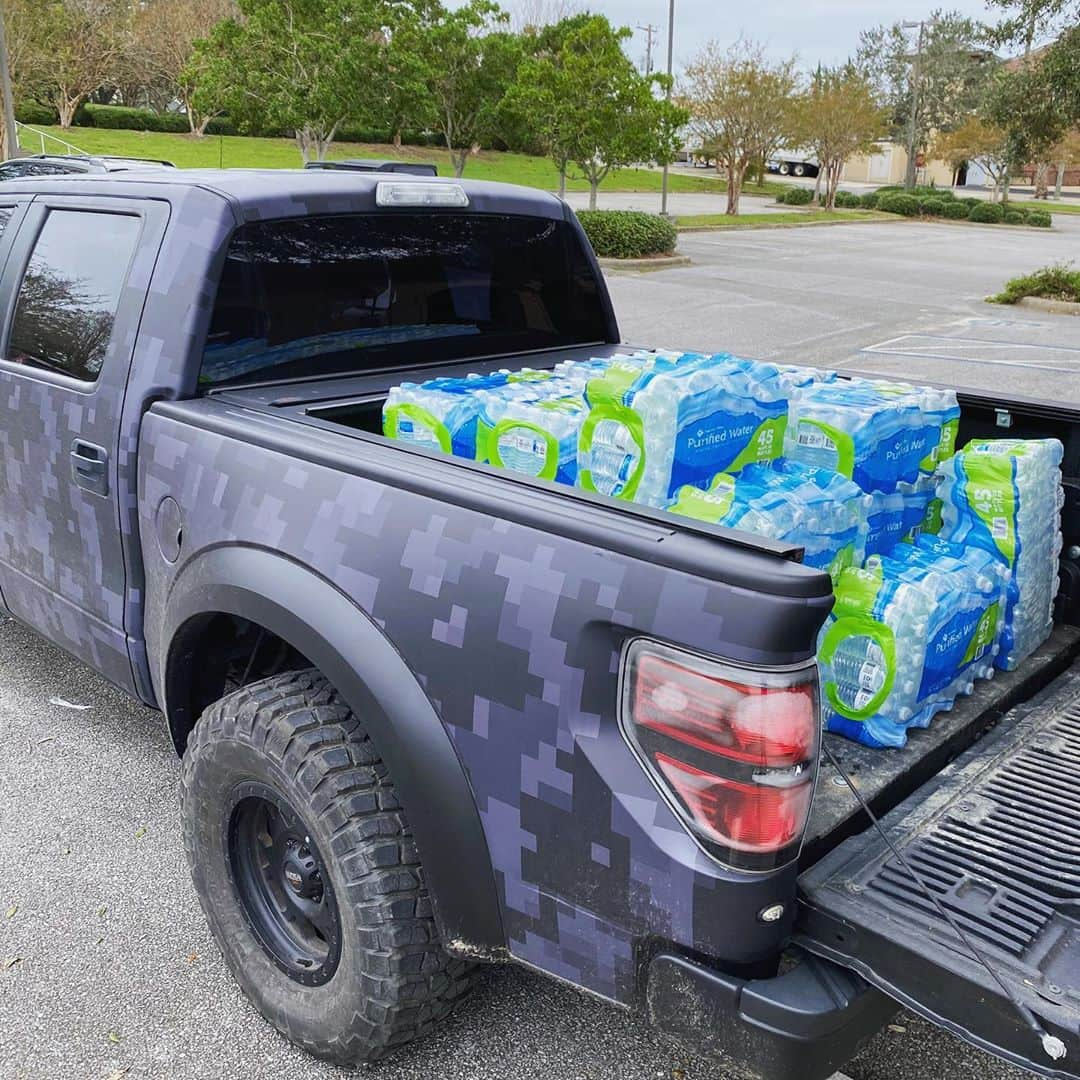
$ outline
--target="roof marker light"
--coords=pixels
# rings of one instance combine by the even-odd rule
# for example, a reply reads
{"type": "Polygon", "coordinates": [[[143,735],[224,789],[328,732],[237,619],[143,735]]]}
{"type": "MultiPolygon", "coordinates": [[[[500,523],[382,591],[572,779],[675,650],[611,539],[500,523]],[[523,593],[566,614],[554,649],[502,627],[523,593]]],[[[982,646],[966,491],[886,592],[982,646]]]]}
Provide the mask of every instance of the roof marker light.
{"type": "Polygon", "coordinates": [[[381,207],[441,207],[464,208],[469,206],[469,197],[461,185],[423,182],[380,182],[376,188],[376,204],[381,207]]]}

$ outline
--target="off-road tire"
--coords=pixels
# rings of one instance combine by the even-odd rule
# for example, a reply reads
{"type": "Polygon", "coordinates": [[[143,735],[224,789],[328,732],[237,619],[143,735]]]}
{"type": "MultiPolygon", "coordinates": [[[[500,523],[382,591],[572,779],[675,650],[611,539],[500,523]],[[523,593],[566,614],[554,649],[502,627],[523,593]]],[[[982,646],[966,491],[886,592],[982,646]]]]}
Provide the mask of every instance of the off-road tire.
{"type": "Polygon", "coordinates": [[[441,946],[416,848],[389,774],[358,719],[321,675],[311,670],[277,675],[233,692],[205,710],[191,735],[182,766],[181,793],[183,841],[198,898],[230,971],[257,1009],[289,1039],[319,1057],[345,1066],[372,1061],[421,1036],[450,1012],[471,986],[473,965],[450,956],[441,946]],[[238,785],[255,781],[269,786],[297,810],[322,854],[341,917],[341,953],[336,970],[323,985],[301,985],[276,965],[252,931],[233,881],[224,812],[238,785]]]}

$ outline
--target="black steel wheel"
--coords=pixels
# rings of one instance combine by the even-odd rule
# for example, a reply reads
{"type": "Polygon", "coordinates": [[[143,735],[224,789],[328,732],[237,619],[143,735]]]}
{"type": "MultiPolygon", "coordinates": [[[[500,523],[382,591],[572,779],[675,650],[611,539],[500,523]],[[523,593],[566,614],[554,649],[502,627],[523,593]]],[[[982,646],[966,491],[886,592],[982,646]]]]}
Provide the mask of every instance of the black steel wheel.
{"type": "Polygon", "coordinates": [[[229,969],[258,1010],[286,1036],[315,1055],[345,1066],[372,1061],[420,1036],[450,1012],[471,986],[473,965],[448,954],[441,945],[418,854],[392,780],[365,731],[344,702],[316,671],[302,671],[276,676],[237,690],[206,710],[193,731],[183,761],[181,790],[184,845],[197,895],[229,969]]]}
{"type": "Polygon", "coordinates": [[[262,783],[250,782],[238,786],[227,808],[227,849],[238,898],[251,930],[273,962],[292,979],[313,986],[327,982],[337,969],[341,947],[341,921],[336,899],[320,853],[300,815],[278,792],[262,783]]]}

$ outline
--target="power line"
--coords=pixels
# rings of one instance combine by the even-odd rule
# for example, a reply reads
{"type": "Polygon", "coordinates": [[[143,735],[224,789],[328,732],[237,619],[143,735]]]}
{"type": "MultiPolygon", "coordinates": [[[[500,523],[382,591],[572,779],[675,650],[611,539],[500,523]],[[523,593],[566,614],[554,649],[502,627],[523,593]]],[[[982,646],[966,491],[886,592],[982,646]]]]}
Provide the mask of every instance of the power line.
{"type": "Polygon", "coordinates": [[[659,28],[650,24],[645,25],[639,25],[635,28],[647,34],[646,70],[645,73],[647,77],[653,73],[653,42],[654,38],[659,32],[659,28]]]}

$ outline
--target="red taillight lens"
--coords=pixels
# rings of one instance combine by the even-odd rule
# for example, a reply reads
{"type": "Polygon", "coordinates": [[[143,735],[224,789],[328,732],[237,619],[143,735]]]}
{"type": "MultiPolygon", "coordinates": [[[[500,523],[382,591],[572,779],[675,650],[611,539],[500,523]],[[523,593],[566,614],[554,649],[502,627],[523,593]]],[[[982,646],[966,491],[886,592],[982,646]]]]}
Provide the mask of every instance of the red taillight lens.
{"type": "Polygon", "coordinates": [[[712,753],[768,767],[795,765],[808,759],[815,740],[815,695],[811,686],[775,688],[742,684],[697,670],[655,654],[646,653],[639,657],[634,669],[632,713],[635,723],[712,753]]]}
{"type": "Polygon", "coordinates": [[[793,787],[770,787],[752,782],[746,783],[710,774],[657,752],[656,759],[661,771],[703,830],[716,842],[741,852],[766,853],[783,849],[800,839],[807,817],[813,787],[811,783],[802,783],[793,787]]]}
{"type": "Polygon", "coordinates": [[[623,728],[662,790],[669,795],[689,828],[724,862],[742,869],[770,869],[796,857],[810,810],[817,764],[820,719],[816,670],[812,665],[789,671],[745,669],[640,639],[629,646],[624,661],[623,728]]]}

